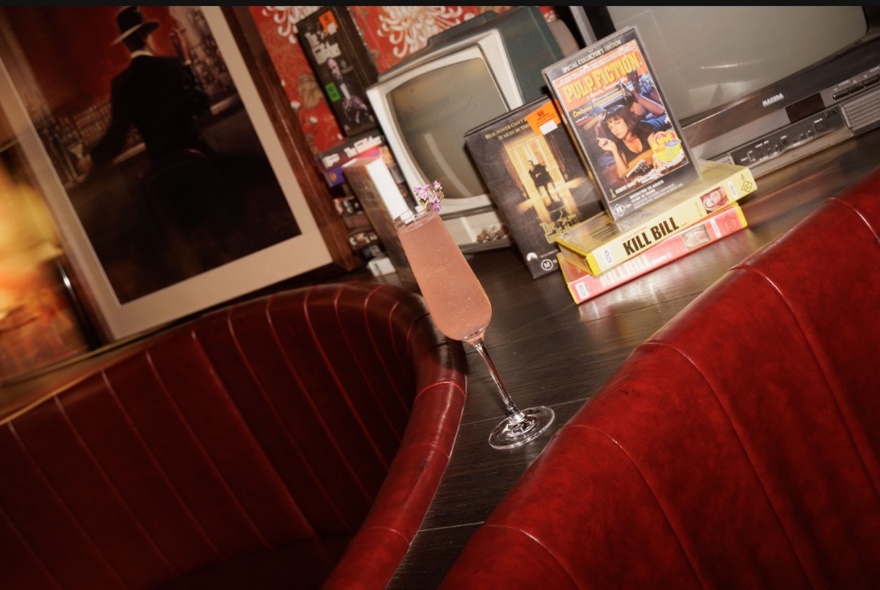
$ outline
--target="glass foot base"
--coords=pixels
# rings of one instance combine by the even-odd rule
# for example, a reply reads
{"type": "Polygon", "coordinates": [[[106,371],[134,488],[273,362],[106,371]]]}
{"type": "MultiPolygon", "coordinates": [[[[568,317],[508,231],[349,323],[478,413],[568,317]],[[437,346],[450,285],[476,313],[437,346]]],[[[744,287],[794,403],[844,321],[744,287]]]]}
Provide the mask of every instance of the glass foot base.
{"type": "Polygon", "coordinates": [[[489,437],[489,445],[496,449],[509,449],[518,447],[528,443],[544,433],[554,420],[555,414],[551,408],[544,406],[538,406],[525,409],[514,415],[508,417],[496,426],[489,437]]]}

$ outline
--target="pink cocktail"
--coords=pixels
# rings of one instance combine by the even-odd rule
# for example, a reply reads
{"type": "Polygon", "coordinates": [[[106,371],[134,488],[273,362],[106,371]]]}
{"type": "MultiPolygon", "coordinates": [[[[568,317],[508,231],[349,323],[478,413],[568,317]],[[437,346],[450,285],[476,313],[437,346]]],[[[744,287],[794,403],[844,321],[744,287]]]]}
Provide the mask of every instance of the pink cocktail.
{"type": "Polygon", "coordinates": [[[399,227],[398,234],[422,294],[437,326],[446,336],[452,339],[468,342],[482,337],[491,319],[492,311],[490,302],[484,290],[438,214],[431,212],[399,227]]]}
{"type": "Polygon", "coordinates": [[[489,439],[490,445],[499,449],[513,448],[526,444],[547,430],[555,416],[550,408],[542,406],[520,410],[513,401],[490,357],[484,343],[484,335],[492,316],[491,304],[482,286],[438,213],[428,210],[415,213],[408,212],[394,220],[398,235],[425,302],[438,329],[449,338],[466,342],[473,346],[484,361],[503,401],[508,416],[491,433],[489,439]]]}

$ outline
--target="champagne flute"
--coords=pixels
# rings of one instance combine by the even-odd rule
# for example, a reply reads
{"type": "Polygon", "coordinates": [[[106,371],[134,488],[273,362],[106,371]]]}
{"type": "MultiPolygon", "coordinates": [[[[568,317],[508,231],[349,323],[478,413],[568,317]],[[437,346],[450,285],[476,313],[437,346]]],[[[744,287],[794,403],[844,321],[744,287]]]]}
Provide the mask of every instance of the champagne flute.
{"type": "Polygon", "coordinates": [[[547,430],[554,418],[554,410],[544,406],[533,407],[522,410],[517,407],[490,357],[484,342],[484,336],[491,319],[492,308],[485,291],[437,212],[429,208],[415,212],[407,211],[395,219],[395,227],[411,268],[433,319],[439,330],[449,338],[466,342],[474,347],[485,364],[503,402],[507,417],[494,428],[489,438],[489,444],[496,449],[508,449],[521,446],[535,439],[547,430]]]}

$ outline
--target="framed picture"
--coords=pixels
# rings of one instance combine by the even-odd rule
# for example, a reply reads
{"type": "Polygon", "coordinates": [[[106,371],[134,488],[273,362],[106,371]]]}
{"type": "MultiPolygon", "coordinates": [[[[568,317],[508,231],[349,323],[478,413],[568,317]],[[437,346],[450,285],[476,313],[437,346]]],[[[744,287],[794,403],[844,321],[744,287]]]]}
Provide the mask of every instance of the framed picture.
{"type": "Polygon", "coordinates": [[[259,44],[238,11],[212,6],[143,6],[132,14],[120,7],[37,7],[0,8],[0,103],[41,193],[45,196],[59,227],[63,249],[83,284],[106,340],[117,341],[305,273],[328,267],[349,271],[360,263],[345,240],[348,234],[306,149],[288,134],[294,120],[267,57],[261,59],[259,44]],[[146,85],[122,80],[135,77],[135,66],[160,57],[184,90],[160,91],[160,74],[152,73],[146,85]],[[197,108],[193,117],[181,118],[182,95],[197,108]],[[141,49],[133,38],[140,35],[150,42],[141,49]]]}

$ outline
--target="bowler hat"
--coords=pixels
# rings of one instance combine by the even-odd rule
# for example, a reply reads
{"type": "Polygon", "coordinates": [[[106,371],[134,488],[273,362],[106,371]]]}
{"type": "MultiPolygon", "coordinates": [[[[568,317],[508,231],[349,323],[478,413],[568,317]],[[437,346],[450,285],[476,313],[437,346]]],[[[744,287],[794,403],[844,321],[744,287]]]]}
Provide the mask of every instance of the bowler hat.
{"type": "Polygon", "coordinates": [[[159,24],[157,21],[145,21],[139,7],[135,6],[128,6],[120,10],[116,17],[117,24],[120,34],[114,41],[114,44],[118,43],[127,37],[136,32],[143,30],[148,33],[153,31],[158,28],[159,24]]]}

